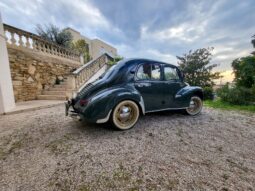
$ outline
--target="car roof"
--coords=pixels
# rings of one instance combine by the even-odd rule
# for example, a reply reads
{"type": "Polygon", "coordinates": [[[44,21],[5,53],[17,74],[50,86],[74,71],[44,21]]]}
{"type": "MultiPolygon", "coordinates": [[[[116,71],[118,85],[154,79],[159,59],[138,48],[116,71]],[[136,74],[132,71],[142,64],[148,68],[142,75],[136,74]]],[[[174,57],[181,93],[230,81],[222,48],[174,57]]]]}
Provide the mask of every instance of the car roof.
{"type": "Polygon", "coordinates": [[[162,64],[171,66],[176,67],[177,67],[177,66],[173,64],[167,63],[164,62],[151,59],[141,58],[127,58],[129,59],[124,59],[123,58],[122,63],[126,65],[127,64],[131,62],[133,63],[136,62],[136,64],[140,64],[142,62],[154,62],[162,64]]]}

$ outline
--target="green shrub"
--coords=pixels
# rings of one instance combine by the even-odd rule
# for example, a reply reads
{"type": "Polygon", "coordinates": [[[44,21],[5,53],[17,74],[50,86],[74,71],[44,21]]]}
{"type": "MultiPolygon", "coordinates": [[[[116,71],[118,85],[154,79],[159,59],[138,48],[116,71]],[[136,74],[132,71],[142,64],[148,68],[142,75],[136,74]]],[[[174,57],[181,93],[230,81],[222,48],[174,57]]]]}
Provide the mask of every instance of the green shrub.
{"type": "Polygon", "coordinates": [[[233,104],[240,105],[245,105],[252,104],[255,100],[255,95],[252,88],[238,87],[229,87],[229,85],[228,84],[217,90],[217,94],[222,100],[223,101],[233,104]]]}
{"type": "Polygon", "coordinates": [[[204,96],[204,100],[213,100],[214,98],[213,90],[212,87],[204,87],[203,90],[204,96]]]}

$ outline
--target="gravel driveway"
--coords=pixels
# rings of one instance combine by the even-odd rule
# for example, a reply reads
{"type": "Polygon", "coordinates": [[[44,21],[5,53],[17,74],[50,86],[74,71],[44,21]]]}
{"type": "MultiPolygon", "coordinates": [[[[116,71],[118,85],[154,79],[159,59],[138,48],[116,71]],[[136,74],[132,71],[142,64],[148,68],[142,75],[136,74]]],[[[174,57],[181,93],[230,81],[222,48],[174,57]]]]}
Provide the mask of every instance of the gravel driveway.
{"type": "Polygon", "coordinates": [[[127,131],[115,131],[108,125],[97,125],[77,122],[64,115],[64,105],[18,114],[0,116],[0,190],[22,190],[26,191],[37,190],[79,190],[83,191],[92,190],[254,190],[255,186],[255,114],[224,111],[205,108],[200,116],[193,117],[187,116],[180,113],[168,112],[151,114],[141,117],[135,128],[127,131]]]}

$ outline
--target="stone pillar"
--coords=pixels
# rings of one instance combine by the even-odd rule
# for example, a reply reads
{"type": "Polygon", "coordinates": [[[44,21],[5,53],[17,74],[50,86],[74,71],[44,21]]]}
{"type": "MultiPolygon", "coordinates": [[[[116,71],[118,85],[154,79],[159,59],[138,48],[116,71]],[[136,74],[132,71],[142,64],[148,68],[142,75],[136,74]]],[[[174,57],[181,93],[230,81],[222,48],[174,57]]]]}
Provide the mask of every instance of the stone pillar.
{"type": "Polygon", "coordinates": [[[15,107],[15,103],[11,75],[9,61],[6,43],[6,39],[4,34],[4,30],[1,16],[1,12],[0,14],[0,114],[5,112],[9,111],[15,107]]]}
{"type": "Polygon", "coordinates": [[[75,76],[73,75],[68,75],[67,78],[67,86],[66,97],[67,95],[68,99],[71,99],[73,95],[74,91],[75,93],[76,87],[75,76]]]}
{"type": "Polygon", "coordinates": [[[83,66],[84,62],[84,58],[82,53],[80,56],[80,62],[83,66]]]}

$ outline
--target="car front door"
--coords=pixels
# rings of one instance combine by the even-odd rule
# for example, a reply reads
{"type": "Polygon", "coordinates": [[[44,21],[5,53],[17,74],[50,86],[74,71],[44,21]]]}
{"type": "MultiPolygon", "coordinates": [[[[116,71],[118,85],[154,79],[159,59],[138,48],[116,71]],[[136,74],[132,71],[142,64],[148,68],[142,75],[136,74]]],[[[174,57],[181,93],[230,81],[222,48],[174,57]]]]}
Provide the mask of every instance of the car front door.
{"type": "Polygon", "coordinates": [[[164,68],[163,77],[165,85],[164,86],[164,92],[166,103],[166,108],[178,108],[182,107],[182,104],[176,99],[176,95],[177,93],[184,85],[182,81],[177,68],[172,66],[165,65],[164,68]]]}
{"type": "Polygon", "coordinates": [[[144,63],[139,65],[135,76],[135,88],[139,91],[143,98],[146,112],[151,111],[158,110],[162,109],[162,105],[164,105],[165,104],[164,99],[164,93],[163,89],[164,83],[162,73],[162,68],[160,64],[158,63],[153,63],[147,62],[149,63],[144,63]]]}

